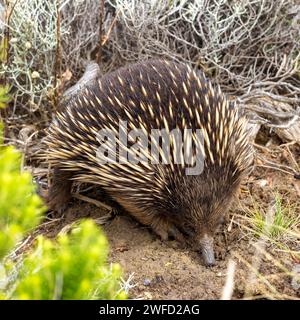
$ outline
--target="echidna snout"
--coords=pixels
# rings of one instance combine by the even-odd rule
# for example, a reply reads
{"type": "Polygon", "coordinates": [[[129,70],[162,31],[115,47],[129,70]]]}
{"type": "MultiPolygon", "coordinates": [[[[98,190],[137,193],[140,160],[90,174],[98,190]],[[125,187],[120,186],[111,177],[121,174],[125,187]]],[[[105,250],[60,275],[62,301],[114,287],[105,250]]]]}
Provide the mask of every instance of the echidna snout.
{"type": "Polygon", "coordinates": [[[213,243],[214,242],[213,237],[206,234],[204,234],[202,238],[200,240],[200,247],[202,255],[203,261],[204,259],[204,264],[209,267],[214,266],[216,262],[215,261],[215,256],[214,252],[213,243]]]}

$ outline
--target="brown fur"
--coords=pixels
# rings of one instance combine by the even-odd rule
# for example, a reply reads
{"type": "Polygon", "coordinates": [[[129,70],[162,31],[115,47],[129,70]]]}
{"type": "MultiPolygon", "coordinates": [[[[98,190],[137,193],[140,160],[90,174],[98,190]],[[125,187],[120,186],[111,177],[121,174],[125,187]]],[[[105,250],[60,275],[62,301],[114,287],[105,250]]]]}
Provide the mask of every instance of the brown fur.
{"type": "Polygon", "coordinates": [[[61,214],[66,208],[71,198],[72,174],[59,169],[60,168],[54,168],[51,185],[49,189],[47,197],[47,203],[48,207],[61,214]]]}

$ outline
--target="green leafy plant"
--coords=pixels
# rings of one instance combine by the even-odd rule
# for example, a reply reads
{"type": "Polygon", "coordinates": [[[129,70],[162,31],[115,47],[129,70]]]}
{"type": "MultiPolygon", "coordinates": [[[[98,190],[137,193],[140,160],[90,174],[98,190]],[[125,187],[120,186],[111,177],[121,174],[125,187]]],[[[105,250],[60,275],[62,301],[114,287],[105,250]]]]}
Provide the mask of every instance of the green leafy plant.
{"type": "MultiPolygon", "coordinates": [[[[8,255],[18,242],[22,240],[27,233],[38,225],[45,209],[42,201],[35,191],[35,186],[29,172],[21,172],[21,155],[12,147],[0,146],[0,299],[125,299],[126,295],[119,285],[119,280],[121,273],[120,266],[116,264],[108,265],[106,260],[108,252],[108,243],[102,232],[92,220],[85,220],[76,224],[69,234],[61,234],[54,240],[48,239],[41,235],[37,237],[35,247],[18,259],[13,261],[9,260],[8,255]]],[[[6,96],[7,90],[0,87],[0,101],[8,101],[2,97],[6,96]]],[[[2,145],[2,134],[0,125],[0,145],[2,145]]]]}
{"type": "Polygon", "coordinates": [[[39,222],[44,209],[41,199],[36,195],[34,186],[31,175],[27,172],[20,172],[20,168],[21,158],[19,153],[12,147],[0,147],[0,260],[17,244],[30,229],[34,228],[39,222]]]}
{"type": "Polygon", "coordinates": [[[81,221],[77,227],[73,228],[70,235],[59,235],[57,241],[52,241],[41,236],[38,239],[38,243],[34,251],[24,260],[24,264],[20,272],[21,279],[17,285],[13,298],[22,299],[118,299],[125,298],[125,293],[120,290],[118,279],[120,276],[120,266],[115,264],[110,267],[106,266],[106,258],[108,251],[108,245],[105,237],[92,220],[81,221]]]}
{"type": "MultiPolygon", "coordinates": [[[[4,263],[1,264],[2,272],[2,277],[11,270],[18,273],[13,287],[16,289],[6,295],[4,287],[3,289],[2,298],[24,299],[122,299],[126,297],[125,293],[121,290],[118,280],[120,276],[120,267],[116,264],[108,266],[106,261],[108,246],[106,238],[92,220],[86,220],[74,227],[69,235],[63,234],[58,236],[57,240],[50,240],[41,235],[37,239],[37,245],[30,252],[26,254],[20,268],[9,262],[9,270],[3,271],[4,263]]],[[[20,173],[20,154],[11,147],[1,147],[0,152],[0,261],[7,255],[17,242],[21,240],[28,231],[37,225],[44,210],[41,199],[35,193],[35,188],[32,182],[31,176],[28,172],[20,173]]]]}
{"type": "Polygon", "coordinates": [[[0,259],[4,257],[24,235],[27,231],[36,226],[40,219],[43,208],[41,199],[34,193],[35,189],[32,183],[30,174],[28,172],[20,173],[20,155],[12,147],[8,147],[0,152],[0,231],[0,259]]]}
{"type": "Polygon", "coordinates": [[[294,208],[289,205],[284,205],[279,195],[275,195],[274,214],[273,221],[268,225],[266,219],[266,215],[260,211],[256,211],[254,218],[254,223],[258,233],[264,233],[272,239],[277,239],[284,235],[286,231],[293,227],[293,225],[297,224],[298,220],[296,215],[292,214],[294,208]]]}

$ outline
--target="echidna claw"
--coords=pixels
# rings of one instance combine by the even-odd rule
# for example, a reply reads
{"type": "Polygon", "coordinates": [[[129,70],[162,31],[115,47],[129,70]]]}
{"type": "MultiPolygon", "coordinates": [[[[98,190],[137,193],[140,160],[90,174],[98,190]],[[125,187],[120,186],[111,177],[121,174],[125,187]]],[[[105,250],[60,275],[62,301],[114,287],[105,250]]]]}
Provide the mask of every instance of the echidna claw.
{"type": "Polygon", "coordinates": [[[154,227],[152,226],[153,231],[160,237],[162,241],[168,241],[170,237],[181,243],[185,243],[186,242],[185,238],[181,232],[173,225],[168,223],[164,224],[160,224],[159,226],[154,227]]]}
{"type": "Polygon", "coordinates": [[[181,243],[185,243],[186,242],[185,238],[181,232],[174,226],[171,226],[169,230],[169,236],[173,237],[175,240],[181,243]]]}

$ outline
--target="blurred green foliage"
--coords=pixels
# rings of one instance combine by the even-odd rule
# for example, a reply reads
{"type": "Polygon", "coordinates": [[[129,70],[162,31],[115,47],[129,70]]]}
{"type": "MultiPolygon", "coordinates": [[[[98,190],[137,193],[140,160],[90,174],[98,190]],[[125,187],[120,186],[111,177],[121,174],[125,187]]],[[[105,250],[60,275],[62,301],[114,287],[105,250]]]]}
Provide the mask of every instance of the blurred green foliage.
{"type": "Polygon", "coordinates": [[[43,209],[42,201],[35,193],[35,187],[32,181],[31,175],[27,172],[20,173],[20,154],[12,147],[1,147],[0,152],[0,260],[15,246],[15,244],[23,238],[24,234],[37,225],[40,219],[43,209]]]}
{"type": "MultiPolygon", "coordinates": [[[[27,172],[20,172],[21,166],[21,155],[12,147],[2,146],[3,142],[2,135],[2,125],[0,122],[0,209],[0,260],[23,238],[24,234],[37,225],[44,210],[42,200],[36,195],[34,186],[31,175],[27,172]]],[[[0,108],[4,107],[10,99],[8,86],[0,86],[0,108]]]]}
{"type": "MultiPolygon", "coordinates": [[[[35,247],[13,262],[8,256],[11,251],[24,237],[31,230],[37,226],[40,221],[45,208],[42,201],[35,191],[35,186],[29,172],[21,172],[21,155],[13,147],[3,146],[1,124],[0,125],[0,299],[126,299],[126,294],[121,289],[118,280],[121,274],[120,266],[116,264],[109,266],[106,260],[108,252],[108,243],[102,232],[92,220],[85,220],[79,223],[71,230],[70,234],[61,234],[54,240],[48,239],[41,235],[37,238],[35,247]]],[[[0,104],[1,108],[8,100],[8,88],[0,88],[0,104]]]]}
{"type": "Polygon", "coordinates": [[[70,235],[59,235],[56,242],[52,241],[41,236],[38,239],[38,243],[35,249],[31,254],[27,256],[20,271],[20,280],[18,284],[13,297],[19,299],[120,299],[125,298],[125,294],[120,289],[118,281],[121,271],[119,265],[107,266],[106,261],[108,250],[108,244],[106,238],[92,220],[85,220],[72,230],[70,235]]]}

